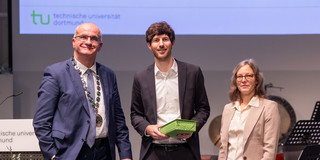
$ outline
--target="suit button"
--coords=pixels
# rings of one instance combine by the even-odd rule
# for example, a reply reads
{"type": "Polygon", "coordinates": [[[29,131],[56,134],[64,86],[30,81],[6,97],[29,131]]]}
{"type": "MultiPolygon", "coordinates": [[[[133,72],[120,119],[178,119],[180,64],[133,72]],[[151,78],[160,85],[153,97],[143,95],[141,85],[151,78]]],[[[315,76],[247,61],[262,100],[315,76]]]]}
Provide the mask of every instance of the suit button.
{"type": "Polygon", "coordinates": [[[90,124],[90,120],[87,120],[87,123],[90,124]]]}
{"type": "Polygon", "coordinates": [[[81,141],[84,142],[85,141],[82,137],[81,141]]]}

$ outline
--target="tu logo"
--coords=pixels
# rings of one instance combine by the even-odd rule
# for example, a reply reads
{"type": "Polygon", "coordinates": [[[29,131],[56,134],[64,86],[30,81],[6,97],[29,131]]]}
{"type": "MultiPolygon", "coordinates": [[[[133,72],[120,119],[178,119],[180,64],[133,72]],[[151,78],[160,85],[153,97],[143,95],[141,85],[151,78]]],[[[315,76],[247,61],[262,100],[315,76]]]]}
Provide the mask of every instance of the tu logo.
{"type": "Polygon", "coordinates": [[[33,10],[33,14],[30,15],[33,17],[33,24],[37,25],[38,23],[37,24],[38,20],[37,22],[38,18],[40,18],[40,23],[43,25],[48,25],[50,22],[50,15],[48,14],[47,18],[47,22],[43,22],[43,15],[41,14],[35,14],[35,10],[33,10]]]}

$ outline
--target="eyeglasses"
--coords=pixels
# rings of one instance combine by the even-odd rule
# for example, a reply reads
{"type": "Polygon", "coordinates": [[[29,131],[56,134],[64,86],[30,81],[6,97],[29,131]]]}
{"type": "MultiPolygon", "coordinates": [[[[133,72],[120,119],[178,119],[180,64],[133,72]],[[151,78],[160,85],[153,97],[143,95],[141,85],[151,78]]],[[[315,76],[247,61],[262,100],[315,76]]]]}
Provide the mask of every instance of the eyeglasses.
{"type": "Polygon", "coordinates": [[[100,41],[100,37],[94,36],[80,35],[81,36],[76,36],[73,38],[79,38],[80,41],[86,41],[90,38],[91,41],[94,42],[99,42],[100,41]]]}
{"type": "Polygon", "coordinates": [[[251,74],[249,75],[243,75],[245,76],[242,75],[236,76],[236,79],[239,81],[243,80],[244,77],[246,80],[250,80],[253,79],[254,75],[255,74],[251,74]]]}

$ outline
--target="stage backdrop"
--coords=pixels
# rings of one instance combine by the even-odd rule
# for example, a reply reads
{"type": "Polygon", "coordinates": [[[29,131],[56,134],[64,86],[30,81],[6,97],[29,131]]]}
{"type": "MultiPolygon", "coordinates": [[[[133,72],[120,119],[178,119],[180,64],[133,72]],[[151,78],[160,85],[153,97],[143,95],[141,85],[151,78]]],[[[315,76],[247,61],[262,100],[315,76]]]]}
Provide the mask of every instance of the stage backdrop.
{"type": "MultiPolygon", "coordinates": [[[[199,65],[204,73],[206,89],[211,107],[211,115],[207,123],[200,132],[201,154],[218,154],[218,150],[209,139],[208,128],[212,119],[221,114],[225,104],[229,103],[228,94],[232,70],[238,62],[248,58],[254,58],[264,73],[265,83],[273,83],[273,85],[283,87],[281,91],[277,89],[269,89],[267,93],[283,97],[293,106],[298,119],[310,119],[315,102],[320,99],[320,62],[320,34],[294,34],[288,35],[283,32],[283,34],[224,34],[178,35],[173,51],[173,56],[180,60],[199,65]]],[[[70,58],[74,54],[71,41],[74,27],[62,27],[67,33],[59,35],[46,33],[42,34],[25,34],[18,18],[23,12],[19,11],[19,4],[13,0],[13,93],[23,91],[23,95],[13,98],[14,106],[13,118],[33,118],[37,99],[37,91],[40,85],[45,66],[70,58]]],[[[126,30],[141,23],[139,35],[109,34],[103,36],[104,45],[96,60],[114,69],[117,75],[118,83],[122,104],[130,132],[130,138],[133,148],[134,159],[138,159],[140,144],[140,137],[132,127],[130,121],[130,106],[133,76],[136,71],[140,70],[153,63],[152,53],[148,50],[143,33],[153,21],[145,22],[138,20],[131,23],[122,23],[126,30]]],[[[177,33],[184,33],[183,29],[196,22],[191,19],[182,26],[172,23],[177,33]]],[[[296,23],[289,26],[275,27],[284,31],[294,28],[303,29],[313,24],[296,27],[296,23]]],[[[109,27],[99,23],[103,33],[113,33],[109,27]]],[[[150,12],[144,12],[145,15],[158,14],[159,20],[163,20],[160,13],[152,11],[152,7],[150,12]]],[[[258,17],[249,21],[253,23],[264,20],[258,17]]],[[[214,32],[218,30],[212,24],[208,29],[214,32]]],[[[30,10],[25,13],[28,18],[34,13],[30,10]]],[[[36,9],[34,14],[41,14],[41,10],[36,9]]],[[[310,17],[306,14],[301,14],[305,19],[310,17]]],[[[264,27],[271,25],[278,22],[271,22],[264,27]]],[[[317,33],[320,33],[320,27],[316,27],[317,33]]],[[[260,11],[264,8],[255,8],[260,11]]],[[[203,20],[209,21],[210,17],[203,20]]],[[[241,26],[235,25],[236,28],[241,26]]]]}

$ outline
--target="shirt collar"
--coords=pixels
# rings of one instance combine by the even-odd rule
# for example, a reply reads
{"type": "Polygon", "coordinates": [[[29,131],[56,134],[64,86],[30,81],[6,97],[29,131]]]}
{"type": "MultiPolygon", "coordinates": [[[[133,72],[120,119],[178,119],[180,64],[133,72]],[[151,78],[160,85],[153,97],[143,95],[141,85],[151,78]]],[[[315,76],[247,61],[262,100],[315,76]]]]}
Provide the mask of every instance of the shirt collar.
{"type": "Polygon", "coordinates": [[[259,107],[259,97],[258,96],[254,96],[254,98],[253,96],[248,105],[252,106],[253,107],[259,107]]]}
{"type": "Polygon", "coordinates": [[[77,63],[76,64],[79,68],[82,74],[82,75],[89,69],[91,69],[96,75],[96,63],[94,63],[94,65],[90,68],[88,68],[76,59],[74,57],[74,59],[77,63]]]}
{"type": "MultiPolygon", "coordinates": [[[[248,104],[248,106],[255,107],[259,107],[259,97],[257,96],[253,96],[248,104]]],[[[237,100],[232,108],[234,108],[232,109],[239,107],[240,106],[240,102],[238,101],[237,100]]]]}
{"type": "MultiPolygon", "coordinates": [[[[178,67],[175,59],[173,57],[173,61],[174,61],[172,66],[171,67],[167,72],[168,73],[172,72],[176,74],[177,72],[178,74],[178,67]]],[[[157,66],[155,62],[154,67],[154,72],[155,76],[160,75],[158,74],[162,73],[157,66]]]]}

